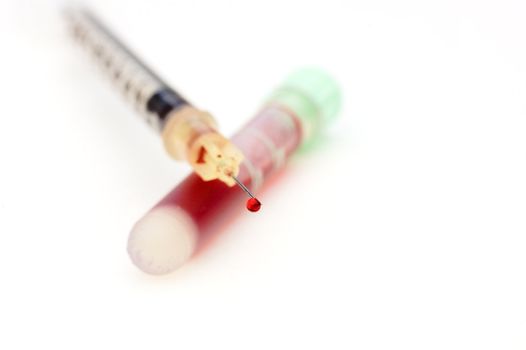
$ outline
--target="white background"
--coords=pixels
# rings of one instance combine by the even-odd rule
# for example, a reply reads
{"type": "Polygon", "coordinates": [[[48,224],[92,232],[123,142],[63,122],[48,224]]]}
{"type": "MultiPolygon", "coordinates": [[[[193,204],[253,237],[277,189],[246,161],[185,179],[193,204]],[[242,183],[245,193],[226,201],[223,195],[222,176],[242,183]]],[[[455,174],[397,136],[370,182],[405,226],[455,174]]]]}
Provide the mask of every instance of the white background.
{"type": "Polygon", "coordinates": [[[58,2],[20,1],[0,3],[0,349],[500,349],[526,349],[526,4],[522,1],[240,1],[98,1],[90,6],[153,67],[198,106],[212,111],[228,135],[256,111],[262,100],[288,72],[304,65],[316,64],[326,68],[340,81],[345,97],[341,118],[326,133],[317,148],[294,157],[284,174],[260,195],[265,207],[256,216],[241,209],[239,218],[203,253],[173,275],[155,278],[141,273],[131,263],[125,251],[128,232],[135,221],[190,171],[187,166],[170,161],[157,138],[125,103],[87,57],[67,36],[58,2]]]}

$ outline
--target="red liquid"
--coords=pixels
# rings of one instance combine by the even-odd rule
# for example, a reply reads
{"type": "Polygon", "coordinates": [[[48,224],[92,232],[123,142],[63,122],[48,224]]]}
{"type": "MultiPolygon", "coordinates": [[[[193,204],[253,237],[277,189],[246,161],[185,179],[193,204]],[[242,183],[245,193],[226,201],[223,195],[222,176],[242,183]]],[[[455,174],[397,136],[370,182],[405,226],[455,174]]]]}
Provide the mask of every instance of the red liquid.
{"type": "Polygon", "coordinates": [[[247,209],[252,212],[256,212],[260,210],[261,206],[261,204],[259,200],[255,198],[250,198],[247,200],[246,207],[247,209]]]}
{"type": "MultiPolygon", "coordinates": [[[[278,107],[268,106],[259,113],[243,128],[232,138],[232,142],[238,146],[245,156],[245,160],[242,164],[237,178],[253,191],[257,191],[259,176],[259,185],[266,181],[269,175],[284,163],[301,142],[301,129],[299,120],[288,111],[278,107]]],[[[216,232],[225,226],[227,222],[241,212],[247,195],[237,186],[229,187],[219,180],[206,182],[202,180],[196,174],[191,174],[177,186],[155,206],[179,207],[185,211],[194,222],[199,230],[199,244],[210,234],[216,232]]],[[[260,209],[261,203],[256,199],[250,198],[246,204],[247,210],[256,211],[260,209]]]]}

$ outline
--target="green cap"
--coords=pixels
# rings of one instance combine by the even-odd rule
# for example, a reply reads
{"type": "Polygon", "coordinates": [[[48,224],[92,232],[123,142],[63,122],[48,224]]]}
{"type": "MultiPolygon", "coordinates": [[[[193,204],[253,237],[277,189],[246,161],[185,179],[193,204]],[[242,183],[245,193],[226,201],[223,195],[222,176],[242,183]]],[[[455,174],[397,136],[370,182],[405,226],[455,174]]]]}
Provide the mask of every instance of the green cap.
{"type": "Polygon", "coordinates": [[[303,143],[307,143],[313,139],[317,133],[323,129],[326,125],[336,117],[341,105],[341,92],[339,87],[335,80],[325,72],[319,69],[311,68],[306,68],[295,72],[288,76],[286,80],[276,89],[270,97],[268,102],[281,105],[295,113],[301,121],[303,129],[303,143]]]}

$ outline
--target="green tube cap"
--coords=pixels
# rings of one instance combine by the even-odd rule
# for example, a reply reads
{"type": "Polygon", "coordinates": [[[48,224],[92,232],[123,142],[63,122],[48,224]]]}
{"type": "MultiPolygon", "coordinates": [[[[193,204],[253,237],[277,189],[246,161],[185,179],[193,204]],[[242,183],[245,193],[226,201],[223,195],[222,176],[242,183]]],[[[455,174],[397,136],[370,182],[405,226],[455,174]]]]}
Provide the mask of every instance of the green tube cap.
{"type": "Polygon", "coordinates": [[[322,70],[314,68],[305,68],[297,71],[288,76],[286,80],[276,89],[269,99],[269,103],[273,103],[281,105],[295,113],[297,117],[301,120],[303,129],[303,143],[307,143],[313,139],[323,128],[337,116],[341,106],[341,91],[337,83],[332,77],[322,70]]]}

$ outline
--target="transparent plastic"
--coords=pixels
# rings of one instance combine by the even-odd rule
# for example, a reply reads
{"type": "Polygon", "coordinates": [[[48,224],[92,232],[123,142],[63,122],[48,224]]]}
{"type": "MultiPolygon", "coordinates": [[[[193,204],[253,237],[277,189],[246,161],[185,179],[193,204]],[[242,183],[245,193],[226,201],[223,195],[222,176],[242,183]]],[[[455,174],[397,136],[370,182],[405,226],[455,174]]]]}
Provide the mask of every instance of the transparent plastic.
{"type": "Polygon", "coordinates": [[[235,186],[235,181],[231,178],[238,174],[243,155],[230,141],[219,133],[216,123],[211,115],[190,105],[147,66],[105,27],[103,23],[88,11],[77,8],[70,8],[65,13],[70,24],[73,35],[91,54],[124,95],[141,113],[149,124],[156,130],[162,133],[164,145],[169,154],[175,159],[188,162],[197,174],[205,181],[218,179],[228,186],[235,186]],[[152,110],[147,107],[152,99],[172,109],[166,110],[167,116],[158,109],[152,110]],[[177,107],[165,100],[166,96],[161,93],[166,91],[170,92],[172,98],[177,99],[177,107]],[[161,97],[160,101],[154,97],[161,97]]]}

